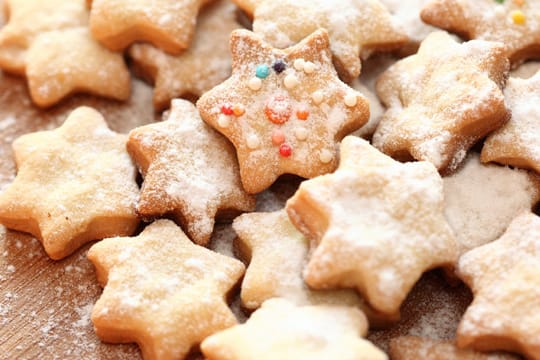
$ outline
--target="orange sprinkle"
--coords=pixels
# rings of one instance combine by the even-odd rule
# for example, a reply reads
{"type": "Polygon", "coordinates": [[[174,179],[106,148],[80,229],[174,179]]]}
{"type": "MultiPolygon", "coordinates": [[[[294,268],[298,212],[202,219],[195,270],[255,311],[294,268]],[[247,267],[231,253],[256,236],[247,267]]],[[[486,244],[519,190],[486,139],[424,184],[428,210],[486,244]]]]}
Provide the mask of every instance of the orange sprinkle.
{"type": "Polygon", "coordinates": [[[516,5],[520,6],[524,5],[524,2],[526,1],[522,0],[513,0],[513,3],[516,5]]]}
{"type": "Polygon", "coordinates": [[[283,144],[285,141],[285,136],[283,132],[277,129],[275,129],[272,134],[272,143],[277,146],[283,144]]]}
{"type": "Polygon", "coordinates": [[[243,115],[245,112],[245,108],[240,104],[235,104],[233,107],[233,111],[234,115],[238,117],[243,115]]]}
{"type": "Polygon", "coordinates": [[[305,108],[301,108],[297,110],[296,115],[299,120],[307,120],[309,115],[309,111],[305,108]]]}

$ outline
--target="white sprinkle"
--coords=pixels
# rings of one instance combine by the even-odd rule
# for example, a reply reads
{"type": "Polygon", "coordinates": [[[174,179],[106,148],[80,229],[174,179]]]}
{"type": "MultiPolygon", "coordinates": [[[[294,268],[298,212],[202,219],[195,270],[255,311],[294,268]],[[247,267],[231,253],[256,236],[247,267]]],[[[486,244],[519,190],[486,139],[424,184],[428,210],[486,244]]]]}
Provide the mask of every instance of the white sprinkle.
{"type": "Polygon", "coordinates": [[[324,149],[320,151],[319,157],[321,162],[327,164],[325,163],[329,163],[332,160],[333,156],[332,152],[326,149],[324,149]]]}
{"type": "Polygon", "coordinates": [[[311,97],[314,102],[314,103],[318,105],[318,104],[322,103],[323,99],[323,93],[320,91],[316,91],[312,93],[311,97]]]}
{"type": "Polygon", "coordinates": [[[295,135],[298,140],[302,141],[306,140],[308,135],[308,131],[306,128],[302,127],[299,127],[295,129],[295,135]]]}
{"type": "Polygon", "coordinates": [[[304,59],[303,59],[299,58],[301,59],[296,59],[293,64],[294,68],[299,71],[303,71],[304,69],[305,62],[304,59]]]}
{"type": "Polygon", "coordinates": [[[225,128],[229,126],[230,124],[230,117],[226,115],[222,114],[220,114],[218,118],[218,125],[223,128],[225,128]]]}
{"type": "Polygon", "coordinates": [[[284,84],[287,89],[292,89],[298,85],[299,85],[299,81],[297,77],[293,74],[288,74],[284,79],[284,84]]]}
{"type": "Polygon", "coordinates": [[[248,147],[249,148],[253,150],[258,148],[260,144],[259,138],[256,135],[252,134],[248,136],[246,143],[248,147]]]}
{"type": "Polygon", "coordinates": [[[253,77],[249,80],[248,85],[248,86],[251,90],[256,91],[260,90],[262,86],[262,81],[260,78],[256,77],[253,77]]]}
{"type": "Polygon", "coordinates": [[[310,74],[314,72],[316,69],[316,65],[312,62],[308,61],[304,63],[304,65],[303,69],[306,74],[310,74]]]}
{"type": "Polygon", "coordinates": [[[355,93],[348,93],[344,98],[345,105],[349,107],[353,107],[357,105],[358,101],[357,96],[355,93]]]}

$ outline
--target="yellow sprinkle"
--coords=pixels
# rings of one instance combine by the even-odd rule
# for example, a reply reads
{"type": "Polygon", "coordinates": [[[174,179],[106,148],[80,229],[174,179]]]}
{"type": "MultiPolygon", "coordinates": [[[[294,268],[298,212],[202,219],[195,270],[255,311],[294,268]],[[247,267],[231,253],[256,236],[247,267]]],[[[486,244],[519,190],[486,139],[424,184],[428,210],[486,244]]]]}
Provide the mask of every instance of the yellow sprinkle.
{"type": "Polygon", "coordinates": [[[521,25],[525,24],[526,20],[526,16],[525,15],[522,11],[518,10],[516,10],[511,13],[511,17],[514,23],[520,25],[521,25]]]}

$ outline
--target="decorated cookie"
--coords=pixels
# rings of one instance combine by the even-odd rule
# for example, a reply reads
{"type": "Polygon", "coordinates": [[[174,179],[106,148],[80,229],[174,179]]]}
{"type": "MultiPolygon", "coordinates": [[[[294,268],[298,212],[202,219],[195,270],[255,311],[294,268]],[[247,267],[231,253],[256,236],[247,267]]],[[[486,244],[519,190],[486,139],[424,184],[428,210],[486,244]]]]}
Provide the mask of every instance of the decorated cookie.
{"type": "Polygon", "coordinates": [[[318,30],[298,44],[285,50],[278,50],[263,42],[258,36],[247,30],[235,30],[230,37],[233,62],[233,73],[229,79],[203,95],[196,104],[203,119],[227,137],[234,145],[237,151],[243,185],[247,192],[256,193],[266,189],[282,174],[289,173],[308,178],[333,171],[337,165],[337,142],[347,134],[361,127],[369,118],[368,102],[362,95],[339,80],[332,64],[328,36],[325,30],[318,30]]]}
{"type": "Polygon", "coordinates": [[[0,29],[0,69],[19,75],[25,75],[26,57],[26,52],[33,42],[36,36],[44,32],[88,25],[88,12],[84,0],[4,0],[4,6],[6,11],[7,24],[0,29]]]}
{"type": "Polygon", "coordinates": [[[475,152],[468,156],[460,170],[451,176],[444,178],[445,215],[458,240],[462,253],[495,240],[502,235],[510,223],[516,216],[525,211],[531,211],[540,199],[540,178],[536,175],[523,170],[513,169],[492,164],[481,164],[479,157],[475,152]]]}
{"type": "Polygon", "coordinates": [[[500,42],[506,44],[506,55],[514,65],[519,63],[526,59],[540,56],[540,2],[533,0],[432,0],[422,9],[421,17],[425,22],[458,34],[467,39],[477,39],[500,42]]]}
{"type": "Polygon", "coordinates": [[[249,264],[242,283],[241,298],[243,306],[251,311],[258,308],[268,299],[279,297],[287,299],[297,305],[317,305],[321,304],[336,305],[347,305],[359,307],[365,312],[370,321],[370,325],[380,327],[399,320],[399,313],[393,314],[389,317],[378,313],[369,308],[354,290],[311,290],[305,283],[302,277],[302,272],[307,262],[308,256],[308,240],[290,223],[287,213],[283,210],[267,213],[256,213],[244,214],[236,218],[233,223],[233,228],[238,235],[235,245],[239,249],[242,256],[249,264]]]}
{"type": "Polygon", "coordinates": [[[335,173],[304,181],[297,192],[287,203],[286,207],[292,223],[310,239],[314,248],[304,273],[304,280],[314,289],[356,288],[375,310],[388,314],[396,313],[404,299],[424,271],[440,266],[451,265],[457,258],[457,242],[443,214],[443,187],[442,180],[430,162],[400,163],[381,153],[364,140],[350,136],[342,141],[340,166],[335,173]]]}
{"type": "Polygon", "coordinates": [[[140,127],[130,132],[127,149],[142,172],[144,180],[137,208],[138,213],[147,219],[170,214],[196,244],[206,245],[213,231],[215,217],[246,211],[252,211],[255,207],[255,198],[245,193],[240,181],[239,171],[234,149],[226,139],[201,120],[198,112],[193,104],[185,100],[173,100],[171,110],[166,116],[165,121],[140,127]]]}
{"type": "Polygon", "coordinates": [[[262,35],[264,39],[277,48],[286,48],[292,46],[320,28],[324,28],[328,30],[334,61],[340,75],[346,81],[350,81],[360,74],[361,66],[360,57],[366,58],[375,51],[392,50],[399,48],[408,41],[403,29],[398,26],[386,8],[377,0],[284,0],[280,1],[266,0],[233,0],[241,7],[254,17],[253,26],[254,32],[262,35]]]}
{"type": "Polygon", "coordinates": [[[0,196],[0,223],[11,229],[30,233],[41,241],[46,252],[52,259],[60,259],[70,254],[86,242],[106,237],[130,235],[134,232],[139,222],[135,212],[135,205],[139,190],[135,180],[136,170],[125,149],[126,137],[109,130],[102,116],[91,108],[81,107],[72,112],[63,125],[56,130],[31,133],[18,138],[12,145],[19,173],[13,182],[0,196]]]}
{"type": "Polygon", "coordinates": [[[55,104],[67,96],[73,93],[83,92],[119,100],[127,100],[130,95],[130,74],[121,54],[113,52],[103,47],[91,37],[88,28],[83,27],[52,31],[37,36],[26,54],[26,74],[32,99],[38,106],[47,107],[55,104]]]}
{"type": "Polygon", "coordinates": [[[133,43],[138,41],[149,42],[169,53],[178,54],[189,46],[195,29],[196,18],[200,8],[210,0],[188,0],[184,1],[168,0],[118,0],[114,1],[104,0],[91,0],[90,25],[93,36],[111,50],[123,50],[133,43]]]}
{"type": "Polygon", "coordinates": [[[209,337],[201,344],[201,349],[207,360],[246,360],[250,359],[271,360],[277,359],[288,360],[306,359],[319,360],[333,359],[384,360],[388,358],[385,354],[368,341],[362,338],[367,332],[367,322],[364,313],[353,307],[324,305],[298,307],[283,299],[273,299],[265,302],[261,308],[255,312],[245,324],[232,327],[209,337]]]}
{"type": "Polygon", "coordinates": [[[231,72],[231,62],[229,50],[229,41],[230,33],[241,26],[236,20],[236,7],[225,0],[220,0],[201,11],[193,41],[189,49],[176,56],[170,55],[149,44],[135,44],[130,48],[129,53],[139,73],[148,79],[155,83],[154,98],[154,106],[157,111],[162,110],[169,106],[171,99],[186,96],[194,96],[199,97],[205,92],[227,79],[231,72]]]}
{"type": "Polygon", "coordinates": [[[420,359],[441,360],[518,360],[518,357],[513,355],[500,353],[484,353],[466,349],[459,349],[452,341],[434,340],[411,336],[402,336],[391,340],[389,353],[392,360],[416,360],[420,359]]]}
{"type": "Polygon", "coordinates": [[[457,344],[461,347],[471,347],[481,350],[506,350],[521,353],[532,359],[540,359],[540,323],[538,319],[540,312],[540,278],[537,273],[540,266],[540,218],[529,211],[515,218],[504,234],[498,240],[470,251],[460,258],[458,268],[458,275],[471,289],[474,295],[474,300],[465,313],[459,327],[457,335],[457,344]]]}
{"type": "Polygon", "coordinates": [[[486,162],[492,161],[513,166],[535,170],[538,174],[540,172],[540,70],[534,76],[528,79],[510,78],[504,92],[507,105],[510,109],[512,116],[507,124],[489,136],[485,142],[481,155],[481,161],[486,162]]]}
{"type": "Polygon", "coordinates": [[[503,125],[508,119],[509,113],[505,106],[504,96],[502,90],[508,71],[508,65],[503,44],[476,40],[461,44],[457,43],[445,32],[436,32],[428,36],[421,45],[418,53],[396,63],[379,78],[377,85],[378,95],[388,108],[381,121],[373,137],[373,144],[383,152],[400,160],[424,160],[432,162],[441,173],[449,173],[456,169],[463,160],[469,148],[476,142],[492,131],[503,125]]]}
{"type": "Polygon", "coordinates": [[[197,345],[206,337],[236,324],[236,318],[225,302],[227,294],[244,273],[244,266],[239,261],[193,244],[173,222],[168,220],[160,220],[146,227],[139,236],[128,238],[109,238],[98,243],[89,250],[88,257],[95,266],[98,280],[104,288],[103,293],[93,308],[91,317],[96,333],[103,341],[115,343],[137,342],[145,359],[184,359],[193,347],[197,345]]]}

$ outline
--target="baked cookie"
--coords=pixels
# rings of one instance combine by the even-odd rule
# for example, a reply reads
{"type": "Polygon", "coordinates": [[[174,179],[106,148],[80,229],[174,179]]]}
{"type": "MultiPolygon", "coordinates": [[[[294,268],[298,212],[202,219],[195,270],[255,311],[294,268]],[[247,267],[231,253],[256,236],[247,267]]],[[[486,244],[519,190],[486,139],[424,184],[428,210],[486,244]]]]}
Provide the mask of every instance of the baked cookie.
{"type": "Polygon", "coordinates": [[[364,140],[350,136],[341,141],[341,164],[335,173],[322,176],[303,182],[296,193],[287,203],[286,207],[292,223],[310,239],[313,250],[304,273],[305,282],[314,289],[356,288],[375,310],[388,314],[396,313],[404,299],[424,271],[440,266],[447,266],[456,261],[458,253],[457,242],[443,214],[443,181],[430,162],[400,163],[381,153],[364,140]]]}
{"type": "Polygon", "coordinates": [[[131,79],[129,71],[121,54],[113,52],[103,47],[91,37],[88,28],[84,27],[55,31],[50,31],[36,37],[26,54],[26,74],[28,81],[28,85],[33,102],[40,107],[50,107],[69,95],[75,93],[83,92],[122,101],[129,99],[131,87],[130,83],[131,79]]]}
{"type": "Polygon", "coordinates": [[[333,171],[337,165],[337,142],[347,134],[361,127],[369,118],[368,102],[363,96],[339,80],[332,63],[327,32],[320,29],[293,47],[283,50],[276,49],[262,41],[260,37],[247,30],[235,30],[231,36],[231,48],[233,63],[232,75],[229,79],[206,93],[198,100],[197,105],[203,119],[227,137],[235,146],[239,160],[242,183],[247,192],[256,193],[268,188],[280,175],[288,173],[308,178],[333,171]]]}
{"type": "Polygon", "coordinates": [[[529,211],[515,218],[504,234],[496,241],[472,250],[461,257],[458,266],[458,275],[471,289],[474,294],[474,300],[465,313],[457,331],[457,343],[459,347],[470,347],[480,350],[506,350],[521,353],[531,359],[540,359],[540,302],[540,278],[537,273],[540,266],[540,218],[529,211]]]}
{"type": "Polygon", "coordinates": [[[200,8],[211,0],[188,0],[179,2],[174,0],[118,0],[114,1],[104,0],[91,0],[90,25],[93,37],[110,49],[116,51],[123,50],[133,43],[138,41],[149,42],[170,54],[178,54],[183,50],[189,47],[195,28],[196,18],[200,8]]]}
{"type": "Polygon", "coordinates": [[[398,26],[386,8],[377,0],[283,0],[278,2],[270,0],[234,0],[237,4],[253,17],[253,31],[259,34],[274,47],[285,48],[292,46],[320,28],[324,28],[328,30],[335,65],[341,77],[348,82],[360,75],[361,66],[360,57],[366,58],[375,51],[385,51],[398,49],[408,41],[403,29],[398,26]]]}
{"type": "Polygon", "coordinates": [[[388,316],[376,312],[368,307],[353,289],[333,290],[311,290],[305,283],[302,277],[302,272],[308,260],[308,240],[290,223],[287,213],[283,210],[268,213],[254,213],[244,214],[236,218],[233,223],[233,229],[239,235],[235,242],[235,246],[239,251],[241,256],[249,265],[243,280],[240,294],[243,306],[249,310],[254,310],[260,307],[265,300],[278,297],[286,299],[297,305],[346,305],[358,307],[364,311],[368,317],[371,326],[384,327],[399,320],[399,313],[388,316]]]}
{"type": "Polygon", "coordinates": [[[26,57],[26,52],[33,42],[36,36],[44,32],[88,25],[88,12],[84,0],[4,0],[3,6],[0,10],[5,10],[7,24],[0,29],[0,68],[8,72],[23,76],[25,75],[26,57]]]}
{"type": "Polygon", "coordinates": [[[453,172],[463,160],[469,148],[480,139],[506,122],[509,116],[501,89],[505,83],[509,67],[503,44],[476,40],[461,44],[453,40],[451,36],[444,32],[437,32],[431,34],[423,41],[417,54],[404,59],[391,66],[377,81],[377,93],[388,109],[384,115],[373,137],[373,144],[383,152],[400,160],[424,160],[432,162],[442,174],[453,172]]]}
{"type": "Polygon", "coordinates": [[[462,253],[495,240],[502,235],[508,226],[515,217],[525,211],[531,211],[540,199],[540,177],[524,170],[513,169],[492,164],[482,164],[477,153],[471,153],[457,173],[443,179],[444,187],[445,215],[457,238],[462,253]]]}
{"type": "Polygon", "coordinates": [[[467,349],[458,349],[455,344],[450,341],[434,340],[411,336],[396,337],[390,341],[390,349],[389,354],[392,360],[416,360],[420,359],[439,360],[518,360],[518,357],[513,355],[500,353],[483,353],[467,349]]]}
{"type": "Polygon", "coordinates": [[[171,111],[166,114],[165,121],[136,128],[130,132],[126,148],[142,172],[144,179],[136,211],[144,218],[153,218],[170,215],[179,223],[190,238],[199,245],[207,244],[213,230],[215,217],[230,217],[235,213],[255,210],[255,198],[247,194],[242,187],[234,149],[227,140],[202,121],[195,106],[186,100],[177,99],[172,102],[171,111]]]}
{"type": "Polygon", "coordinates": [[[109,130],[102,116],[95,110],[85,107],[80,107],[72,112],[62,126],[52,131],[43,131],[20,136],[13,144],[14,157],[18,168],[18,173],[13,183],[0,194],[0,222],[8,228],[29,233],[41,241],[46,252],[52,259],[60,259],[69,255],[86,242],[111,236],[131,235],[135,230],[139,222],[135,210],[135,205],[139,192],[136,182],[136,170],[125,149],[126,137],[109,130]]]}
{"type": "Polygon", "coordinates": [[[535,0],[433,0],[421,10],[421,19],[427,23],[458,34],[466,39],[479,39],[504,43],[506,47],[506,55],[514,66],[529,58],[537,58],[540,54],[540,3],[535,0]]]}
{"type": "Polygon", "coordinates": [[[339,359],[372,360],[384,360],[388,357],[372,344],[361,337],[367,334],[367,322],[363,313],[357,309],[350,307],[325,305],[298,307],[283,299],[272,299],[265,302],[260,309],[253,313],[249,320],[245,323],[220,332],[205,339],[201,345],[201,349],[207,360],[246,360],[250,359],[271,360],[279,359],[286,360],[308,359],[315,360],[339,359]]]}
{"type": "Polygon", "coordinates": [[[168,220],[160,220],[148,226],[139,236],[128,238],[108,238],[94,245],[88,252],[88,257],[95,266],[98,281],[104,288],[103,293],[94,306],[91,317],[97,336],[104,341],[115,343],[137,342],[145,359],[184,359],[193,347],[211,334],[235,325],[237,321],[225,301],[226,295],[243,275],[244,265],[239,261],[193,244],[176,224],[168,220]]]}
{"type": "Polygon", "coordinates": [[[154,97],[154,107],[157,111],[161,111],[168,107],[172,99],[180,97],[199,97],[205,92],[227,79],[231,72],[231,62],[229,50],[229,39],[231,31],[242,27],[237,21],[236,6],[225,0],[219,0],[203,9],[197,21],[197,25],[191,46],[179,55],[173,56],[149,44],[135,44],[129,48],[129,55],[133,60],[137,73],[155,84],[154,97]]]}
{"type": "Polygon", "coordinates": [[[481,155],[481,161],[486,162],[494,161],[500,163],[533,170],[540,174],[540,131],[538,131],[540,124],[540,70],[533,77],[526,79],[510,78],[504,91],[506,103],[510,110],[512,115],[508,123],[490,135],[485,142],[481,155]]]}

